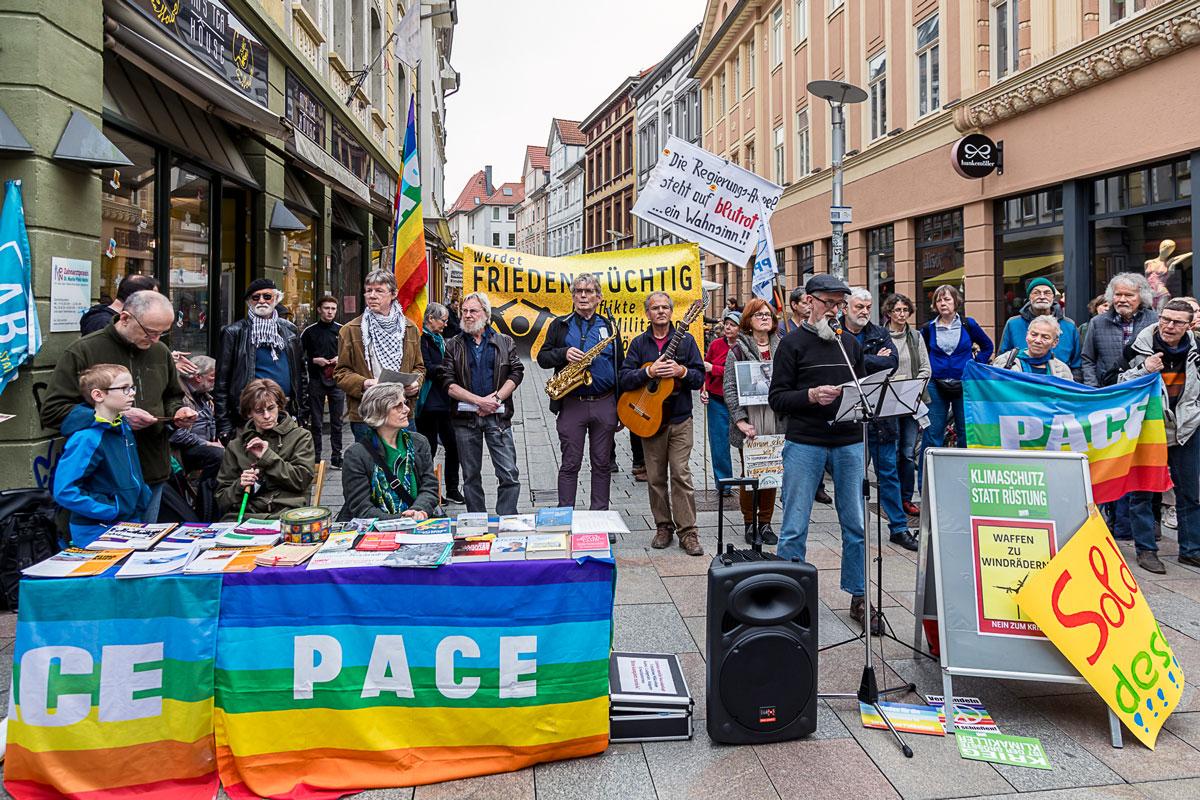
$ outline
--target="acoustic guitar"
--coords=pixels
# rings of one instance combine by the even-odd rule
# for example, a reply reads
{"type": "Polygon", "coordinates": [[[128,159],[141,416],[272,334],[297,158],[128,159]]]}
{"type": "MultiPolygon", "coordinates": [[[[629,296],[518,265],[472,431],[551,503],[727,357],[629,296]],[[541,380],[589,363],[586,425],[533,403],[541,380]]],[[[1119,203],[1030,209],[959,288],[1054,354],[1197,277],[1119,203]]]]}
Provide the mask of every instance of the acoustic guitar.
{"type": "MultiPolygon", "coordinates": [[[[651,437],[660,431],[665,421],[664,406],[667,400],[675,391],[677,378],[653,378],[641,388],[622,393],[617,402],[619,420],[634,434],[643,438],[651,437]]],[[[669,361],[674,359],[676,350],[693,321],[703,312],[707,301],[703,298],[693,302],[681,322],[677,324],[671,339],[662,352],[662,358],[669,361]]],[[[654,362],[643,364],[644,369],[654,362]]]]}

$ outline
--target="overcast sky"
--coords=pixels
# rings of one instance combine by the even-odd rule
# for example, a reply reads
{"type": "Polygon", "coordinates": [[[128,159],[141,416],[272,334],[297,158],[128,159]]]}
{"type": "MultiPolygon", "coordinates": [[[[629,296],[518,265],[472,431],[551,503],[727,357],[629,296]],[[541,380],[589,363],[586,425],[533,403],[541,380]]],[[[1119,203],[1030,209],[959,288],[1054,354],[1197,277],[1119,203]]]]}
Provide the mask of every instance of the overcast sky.
{"type": "Polygon", "coordinates": [[[461,74],[461,89],[447,100],[447,169],[445,191],[447,208],[455,201],[469,176],[491,163],[495,184],[520,180],[526,144],[546,145],[552,117],[582,120],[628,76],[659,62],[692,27],[702,22],[705,0],[606,0],[597,3],[574,0],[458,0],[459,22],[454,33],[451,63],[461,74]]]}

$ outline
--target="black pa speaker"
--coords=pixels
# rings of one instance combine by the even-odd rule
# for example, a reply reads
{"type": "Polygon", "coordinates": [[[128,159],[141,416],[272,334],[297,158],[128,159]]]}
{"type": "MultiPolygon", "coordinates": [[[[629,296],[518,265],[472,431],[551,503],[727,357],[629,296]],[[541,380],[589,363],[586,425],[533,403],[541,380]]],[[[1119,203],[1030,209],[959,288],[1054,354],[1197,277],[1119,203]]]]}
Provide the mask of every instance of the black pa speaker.
{"type": "Polygon", "coordinates": [[[817,608],[817,569],[800,561],[786,561],[760,550],[735,550],[731,548],[714,559],[708,573],[707,640],[706,650],[707,730],[712,741],[731,744],[754,744],[792,740],[816,731],[818,613],[817,608]]]}

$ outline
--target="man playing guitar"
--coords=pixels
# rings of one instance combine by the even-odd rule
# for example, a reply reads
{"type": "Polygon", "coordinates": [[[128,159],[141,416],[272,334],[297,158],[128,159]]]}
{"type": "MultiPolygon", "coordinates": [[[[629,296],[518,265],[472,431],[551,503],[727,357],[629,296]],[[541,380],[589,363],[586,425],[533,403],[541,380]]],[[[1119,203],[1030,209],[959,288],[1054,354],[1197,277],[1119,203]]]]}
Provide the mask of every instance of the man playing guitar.
{"type": "Polygon", "coordinates": [[[650,327],[631,341],[620,371],[619,388],[627,393],[642,389],[657,381],[674,380],[675,390],[666,401],[661,428],[643,439],[650,504],[657,530],[651,544],[656,549],[667,548],[676,534],[681,547],[691,556],[704,555],[698,539],[693,481],[688,463],[693,444],[692,393],[702,386],[704,374],[702,357],[693,337],[682,328],[672,331],[673,302],[667,293],[656,292],[649,295],[644,303],[650,327]]]}

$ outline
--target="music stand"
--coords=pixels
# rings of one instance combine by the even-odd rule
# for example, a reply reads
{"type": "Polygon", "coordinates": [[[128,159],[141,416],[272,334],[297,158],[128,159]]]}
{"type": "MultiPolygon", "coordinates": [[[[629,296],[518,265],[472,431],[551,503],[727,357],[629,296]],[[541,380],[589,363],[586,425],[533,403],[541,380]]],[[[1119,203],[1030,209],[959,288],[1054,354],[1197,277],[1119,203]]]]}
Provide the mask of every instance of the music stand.
{"type": "MultiPolygon", "coordinates": [[[[874,422],[888,418],[914,416],[920,412],[921,399],[929,380],[924,378],[913,378],[894,381],[888,376],[881,381],[875,381],[867,392],[866,401],[875,411],[874,422]]],[[[932,656],[895,635],[894,630],[885,614],[882,597],[882,503],[880,499],[876,516],[876,590],[877,604],[876,613],[879,620],[880,633],[876,635],[888,638],[916,653],[932,660],[932,656]]],[[[858,406],[847,411],[857,422],[858,406]]],[[[844,421],[839,410],[839,421],[844,421]]]]}
{"type": "MultiPolygon", "coordinates": [[[[866,528],[869,511],[870,483],[866,476],[869,465],[869,428],[880,418],[879,413],[889,395],[896,401],[887,406],[900,405],[899,400],[909,398],[914,392],[918,400],[926,382],[924,378],[895,383],[903,390],[902,394],[886,392],[889,381],[887,373],[877,372],[859,379],[839,334],[835,338],[851,376],[851,381],[842,385],[842,398],[834,422],[859,421],[862,427],[863,476],[862,481],[862,511],[864,547],[863,561],[864,579],[869,581],[871,561],[871,544],[866,528]],[[902,385],[917,382],[919,388],[902,385]]],[[[916,691],[916,685],[911,682],[899,687],[879,688],[871,648],[870,621],[871,611],[867,585],[864,592],[864,614],[863,629],[859,636],[819,648],[819,652],[864,639],[864,667],[857,693],[819,693],[818,697],[833,699],[854,699],[873,707],[900,746],[905,757],[913,758],[913,750],[903,739],[880,704],[882,696],[893,694],[905,694],[916,691]]],[[[878,612],[882,612],[881,581],[881,557],[877,564],[878,612]]],[[[881,548],[881,536],[877,517],[877,544],[881,548]]],[[[881,640],[880,659],[886,667],[881,640]]],[[[915,405],[908,413],[916,413],[915,405]]],[[[896,411],[896,417],[904,412],[896,411]]]]}

